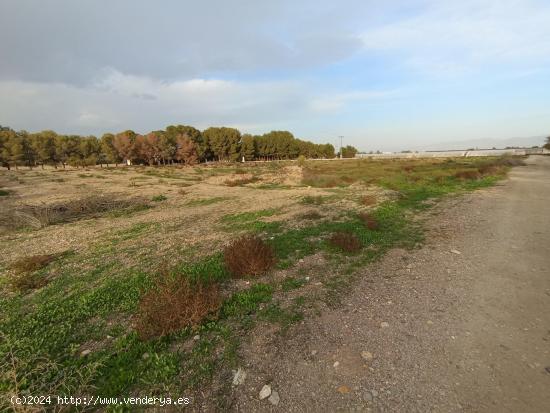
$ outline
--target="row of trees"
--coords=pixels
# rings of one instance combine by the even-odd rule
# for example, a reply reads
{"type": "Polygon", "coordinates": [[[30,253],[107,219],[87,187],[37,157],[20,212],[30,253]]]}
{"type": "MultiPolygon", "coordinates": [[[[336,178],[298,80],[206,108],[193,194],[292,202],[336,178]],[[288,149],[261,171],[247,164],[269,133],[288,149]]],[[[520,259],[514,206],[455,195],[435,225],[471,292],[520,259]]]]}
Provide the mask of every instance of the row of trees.
{"type": "MultiPolygon", "coordinates": [[[[343,158],[354,158],[358,151],[356,148],[350,145],[348,145],[346,146],[341,148],[343,158]]],[[[339,152],[338,155],[339,157],[339,152]]]]}
{"type": "Polygon", "coordinates": [[[213,127],[201,131],[189,125],[168,126],[165,130],[153,131],[145,135],[141,135],[129,130],[116,134],[106,133],[99,139],[94,136],[60,135],[48,130],[36,133],[21,131],[17,132],[7,127],[0,127],[0,164],[8,169],[14,166],[25,165],[31,167],[39,165],[65,166],[70,165],[75,167],[118,163],[160,165],[175,163],[188,164],[211,161],[268,160],[294,159],[301,155],[307,158],[335,158],[335,148],[329,144],[317,144],[297,139],[289,131],[274,131],[261,135],[241,134],[237,129],[225,127],[213,127]]]}

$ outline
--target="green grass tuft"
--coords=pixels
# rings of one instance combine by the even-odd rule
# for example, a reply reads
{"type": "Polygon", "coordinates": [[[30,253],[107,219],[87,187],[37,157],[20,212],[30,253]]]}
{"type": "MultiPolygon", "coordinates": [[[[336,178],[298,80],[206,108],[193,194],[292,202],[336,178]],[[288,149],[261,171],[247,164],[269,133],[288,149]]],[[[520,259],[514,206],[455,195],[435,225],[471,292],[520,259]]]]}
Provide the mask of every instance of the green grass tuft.
{"type": "Polygon", "coordinates": [[[273,292],[273,287],[267,284],[258,283],[247,290],[236,293],[228,300],[224,304],[222,308],[222,314],[227,317],[232,316],[242,316],[251,314],[258,310],[260,304],[271,301],[273,292]]]}
{"type": "Polygon", "coordinates": [[[155,202],[159,202],[164,201],[168,199],[165,195],[161,194],[159,195],[153,196],[151,200],[155,202]]]}
{"type": "Polygon", "coordinates": [[[227,231],[248,231],[257,233],[264,232],[274,233],[280,231],[280,222],[265,222],[260,220],[260,218],[273,216],[279,211],[276,209],[267,209],[264,210],[225,215],[220,220],[223,225],[223,229],[227,231]]]}

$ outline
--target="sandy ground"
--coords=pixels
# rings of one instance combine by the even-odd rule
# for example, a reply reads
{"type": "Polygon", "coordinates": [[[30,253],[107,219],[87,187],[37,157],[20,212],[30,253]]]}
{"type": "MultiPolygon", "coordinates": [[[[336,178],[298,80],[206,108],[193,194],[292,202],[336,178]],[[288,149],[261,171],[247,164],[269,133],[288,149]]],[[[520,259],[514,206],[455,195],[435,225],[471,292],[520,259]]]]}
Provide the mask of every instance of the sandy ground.
{"type": "Polygon", "coordinates": [[[429,233],[424,247],[414,251],[393,250],[381,261],[364,269],[361,279],[339,309],[324,311],[319,317],[308,319],[283,337],[259,329],[251,339],[256,351],[246,353],[249,357],[243,367],[247,373],[246,382],[233,390],[233,410],[242,412],[259,411],[325,412],[344,411],[403,412],[545,412],[550,410],[550,223],[547,216],[550,203],[550,157],[531,157],[526,167],[515,168],[507,181],[493,188],[444,201],[434,208],[427,219],[429,233]],[[266,399],[259,401],[259,392],[266,383],[279,394],[280,401],[276,407],[266,399]]]}
{"type": "MultiPolygon", "coordinates": [[[[248,186],[228,187],[224,181],[239,179],[246,175],[237,175],[230,173],[218,173],[218,169],[213,169],[214,176],[210,176],[205,172],[200,176],[191,168],[133,168],[75,170],[27,169],[0,173],[0,187],[11,191],[12,195],[0,198],[0,214],[22,205],[40,205],[81,198],[94,194],[124,198],[140,198],[155,208],[115,219],[105,216],[49,226],[36,231],[7,231],[0,228],[0,265],[8,265],[21,257],[42,254],[54,254],[69,250],[84,252],[99,243],[103,243],[115,234],[129,230],[137,224],[156,224],[158,229],[139,240],[143,247],[152,247],[158,255],[168,255],[179,248],[205,247],[210,251],[213,245],[226,242],[230,235],[227,231],[220,230],[220,219],[225,215],[272,208],[277,210],[276,218],[280,220],[298,215],[315,208],[299,203],[303,196],[331,195],[328,191],[301,186],[297,167],[286,167],[277,174],[261,172],[262,180],[260,184],[272,182],[290,184],[289,188],[264,190],[248,186]],[[218,198],[224,201],[206,205],[192,205],[193,201],[218,198]],[[152,197],[160,194],[166,195],[167,201],[156,203],[150,201],[152,197]],[[145,175],[154,171],[158,176],[145,175]]],[[[361,188],[355,191],[357,199],[368,191],[361,188]]]]}

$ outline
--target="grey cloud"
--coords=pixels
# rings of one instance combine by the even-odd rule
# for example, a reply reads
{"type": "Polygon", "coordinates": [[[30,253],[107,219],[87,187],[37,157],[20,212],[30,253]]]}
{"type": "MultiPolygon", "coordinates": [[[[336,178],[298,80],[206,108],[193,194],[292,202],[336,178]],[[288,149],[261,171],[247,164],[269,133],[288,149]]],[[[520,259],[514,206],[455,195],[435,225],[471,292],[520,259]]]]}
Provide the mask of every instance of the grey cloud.
{"type": "Polygon", "coordinates": [[[150,100],[157,100],[158,98],[156,95],[148,93],[133,93],[132,96],[139,99],[150,100]]]}
{"type": "Polygon", "coordinates": [[[289,1],[276,2],[240,1],[174,1],[152,2],[147,1],[63,0],[16,0],[0,2],[0,78],[45,82],[60,82],[83,85],[89,83],[103,68],[114,68],[120,72],[168,80],[224,74],[234,74],[309,67],[330,63],[351,55],[361,48],[363,44],[347,29],[350,15],[358,12],[357,2],[321,6],[318,2],[301,2],[297,5],[289,1]]]}

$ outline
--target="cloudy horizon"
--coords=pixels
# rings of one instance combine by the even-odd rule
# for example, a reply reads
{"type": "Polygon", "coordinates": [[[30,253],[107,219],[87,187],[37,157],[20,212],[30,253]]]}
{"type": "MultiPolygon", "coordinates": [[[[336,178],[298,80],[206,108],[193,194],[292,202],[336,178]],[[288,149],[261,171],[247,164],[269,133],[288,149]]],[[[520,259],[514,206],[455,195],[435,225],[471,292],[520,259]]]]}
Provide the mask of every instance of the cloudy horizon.
{"type": "Polygon", "coordinates": [[[387,5],[372,1],[314,2],[206,1],[202,2],[86,1],[52,0],[45,3],[36,0],[0,1],[0,124],[30,131],[52,129],[60,133],[100,134],[130,129],[143,133],[173,124],[188,124],[203,129],[209,126],[233,126],[245,133],[263,133],[272,130],[289,130],[298,138],[335,144],[341,134],[345,142],[365,151],[403,149],[472,140],[546,136],[550,129],[550,3],[526,0],[442,2],[438,1],[397,1],[387,5]]]}

